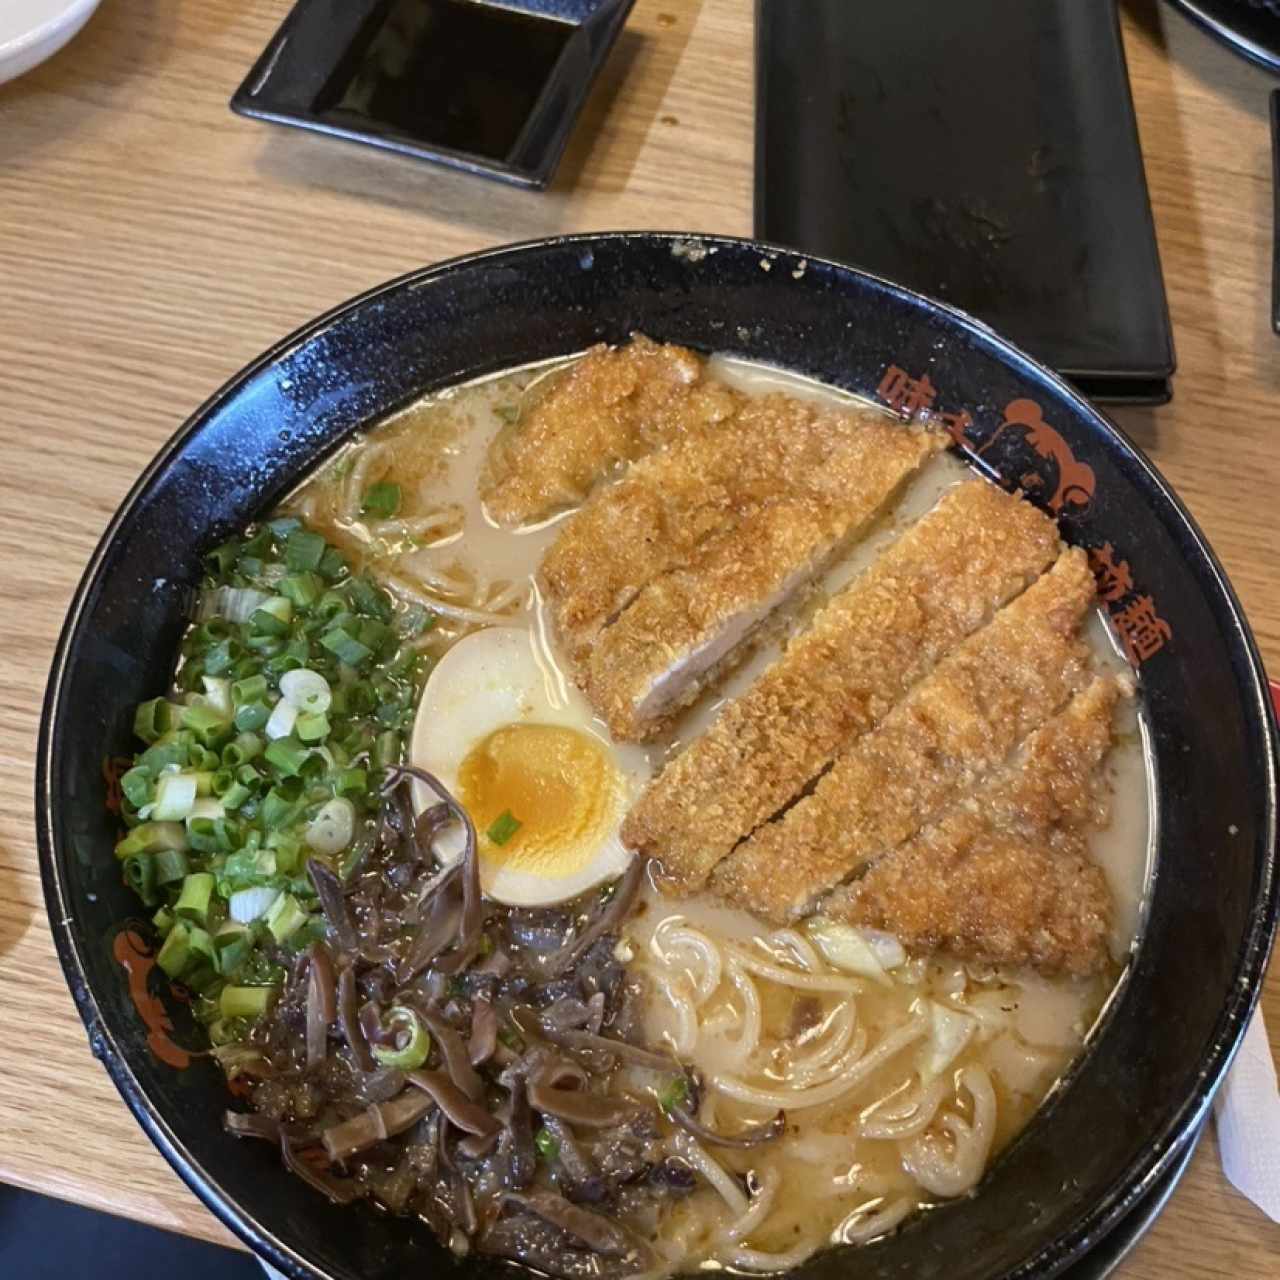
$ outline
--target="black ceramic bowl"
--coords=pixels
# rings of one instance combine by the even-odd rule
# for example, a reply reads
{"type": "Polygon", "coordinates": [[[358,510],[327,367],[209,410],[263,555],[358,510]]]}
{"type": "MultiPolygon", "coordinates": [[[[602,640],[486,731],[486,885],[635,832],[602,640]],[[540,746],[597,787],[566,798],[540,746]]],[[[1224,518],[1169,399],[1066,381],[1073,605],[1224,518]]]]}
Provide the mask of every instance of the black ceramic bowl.
{"type": "MultiPolygon", "coordinates": [[[[281,1170],[271,1150],[225,1136],[219,1121],[227,1099],[217,1069],[205,1059],[177,1072],[153,1058],[109,944],[114,927],[135,909],[111,854],[115,826],[104,805],[103,758],[129,752],[133,705],[163,691],[204,551],[270,507],[347,436],[427,391],[502,368],[623,339],[632,332],[774,363],[886,401],[905,411],[929,406],[1006,484],[1023,486],[1059,516],[1067,538],[1093,549],[1105,598],[1137,661],[1157,759],[1159,857],[1142,944],[1101,1033],[1062,1089],[990,1172],[976,1196],[929,1213],[857,1257],[856,1274],[881,1278],[971,1280],[1052,1275],[1090,1250],[1175,1164],[1231,1058],[1256,997],[1276,919],[1277,741],[1258,656],[1236,600],[1196,527],[1152,467],[1110,423],[1056,377],[964,315],[855,271],[743,241],[642,234],[573,237],[489,252],[410,275],[333,312],[271,350],[203,406],[153,462],[112,522],[79,587],[54,660],[39,746],[37,800],[42,866],[54,938],[92,1044],[140,1122],[186,1182],[224,1222],[289,1276],[365,1280],[429,1274],[447,1260],[424,1227],[361,1207],[338,1211],[281,1170]]],[[[830,1251],[806,1264],[805,1275],[825,1280],[856,1266],[848,1251],[830,1251]]],[[[477,1278],[506,1265],[469,1260],[457,1269],[477,1278]]]]}

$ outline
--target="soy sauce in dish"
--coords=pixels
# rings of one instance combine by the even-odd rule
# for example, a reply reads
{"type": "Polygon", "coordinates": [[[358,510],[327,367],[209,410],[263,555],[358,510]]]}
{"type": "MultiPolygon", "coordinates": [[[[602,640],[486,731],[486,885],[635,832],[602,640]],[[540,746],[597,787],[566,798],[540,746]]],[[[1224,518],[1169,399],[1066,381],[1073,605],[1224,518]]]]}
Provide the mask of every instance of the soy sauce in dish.
{"type": "Polygon", "coordinates": [[[569,23],[473,0],[387,0],[376,9],[315,103],[316,111],[338,122],[356,121],[460,151],[501,159],[510,155],[576,27],[569,23]]]}

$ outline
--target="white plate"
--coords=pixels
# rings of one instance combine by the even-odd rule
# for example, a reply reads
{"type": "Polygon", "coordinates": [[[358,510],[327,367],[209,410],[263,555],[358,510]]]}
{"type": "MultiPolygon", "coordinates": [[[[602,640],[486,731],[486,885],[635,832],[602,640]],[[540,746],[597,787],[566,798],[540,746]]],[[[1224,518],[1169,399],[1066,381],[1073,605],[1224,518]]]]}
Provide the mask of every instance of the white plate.
{"type": "Polygon", "coordinates": [[[0,0],[0,83],[14,78],[48,58],[76,35],[99,4],[100,0],[0,0]]]}

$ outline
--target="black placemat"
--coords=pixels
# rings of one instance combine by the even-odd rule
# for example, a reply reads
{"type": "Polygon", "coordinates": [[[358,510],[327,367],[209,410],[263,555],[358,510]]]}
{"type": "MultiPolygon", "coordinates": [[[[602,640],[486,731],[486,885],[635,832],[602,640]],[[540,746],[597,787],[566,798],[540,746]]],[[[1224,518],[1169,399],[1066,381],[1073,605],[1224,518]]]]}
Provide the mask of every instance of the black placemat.
{"type": "Polygon", "coordinates": [[[853,5],[846,0],[757,0],[756,234],[766,240],[846,261],[957,305],[986,321],[1101,400],[1158,403],[1168,399],[1174,356],[1164,289],[1114,0],[969,0],[953,6],[925,0],[853,5]]]}

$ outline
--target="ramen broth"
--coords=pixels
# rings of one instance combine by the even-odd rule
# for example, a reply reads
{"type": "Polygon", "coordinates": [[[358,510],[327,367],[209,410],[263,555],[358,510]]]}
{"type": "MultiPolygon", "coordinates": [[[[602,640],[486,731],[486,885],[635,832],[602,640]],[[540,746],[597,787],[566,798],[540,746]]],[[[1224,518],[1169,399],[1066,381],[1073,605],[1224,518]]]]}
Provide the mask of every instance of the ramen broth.
{"type": "MultiPolygon", "coordinates": [[[[1151,771],[1141,718],[1126,701],[1118,740],[1106,767],[1111,789],[1110,824],[1090,839],[1113,896],[1110,971],[1091,979],[1050,978],[930,957],[911,957],[870,977],[831,964],[801,925],[779,930],[706,898],[666,899],[647,886],[616,953],[645,981],[648,1043],[669,1048],[704,1081],[702,1121],[722,1131],[735,1132],[786,1111],[786,1131],[779,1140],[747,1150],[708,1148],[683,1131],[670,1141],[701,1176],[692,1194],[665,1207],[654,1245],[669,1270],[711,1261],[752,1270],[785,1269],[828,1242],[857,1242],[883,1234],[918,1208],[971,1189],[995,1155],[1029,1120],[1085,1044],[1137,938],[1151,855],[1151,771]],[[963,1015],[966,1042],[935,1076],[930,1067],[948,1011],[963,1015]]],[[[284,504],[398,594],[439,612],[439,622],[419,642],[438,658],[464,633],[493,623],[530,629],[551,703],[565,699],[567,686],[535,587],[535,572],[561,517],[512,533],[488,520],[476,492],[488,448],[563,362],[514,371],[428,396],[349,444],[284,504]],[[403,499],[395,518],[376,519],[360,511],[360,496],[379,480],[399,484],[403,499]]],[[[973,473],[949,453],[928,463],[874,530],[824,576],[801,618],[859,573],[896,533],[930,509],[945,490],[973,473]]],[[[683,716],[669,736],[644,748],[610,744],[613,752],[640,756],[649,773],[709,725],[722,703],[746,688],[779,652],[778,642],[765,644],[683,716]]],[[[852,397],[790,374],[717,357],[711,370],[747,395],[776,390],[848,404],[852,397]]],[[[1098,667],[1120,669],[1126,665],[1101,611],[1087,629],[1098,667]]],[[[591,730],[607,742],[607,729],[597,720],[591,730]]],[[[891,938],[876,952],[893,958],[891,938]]]]}

